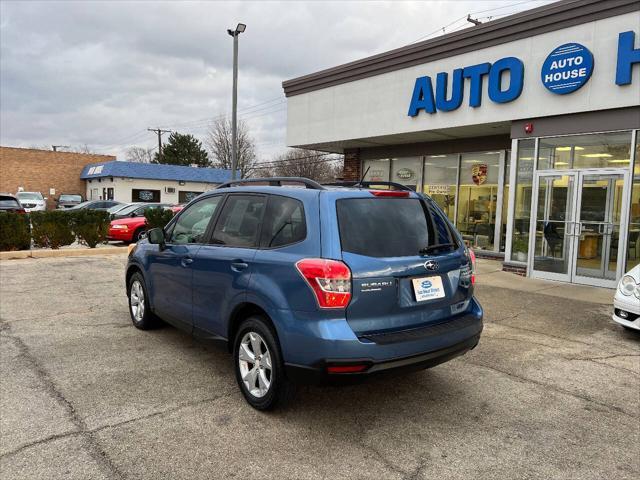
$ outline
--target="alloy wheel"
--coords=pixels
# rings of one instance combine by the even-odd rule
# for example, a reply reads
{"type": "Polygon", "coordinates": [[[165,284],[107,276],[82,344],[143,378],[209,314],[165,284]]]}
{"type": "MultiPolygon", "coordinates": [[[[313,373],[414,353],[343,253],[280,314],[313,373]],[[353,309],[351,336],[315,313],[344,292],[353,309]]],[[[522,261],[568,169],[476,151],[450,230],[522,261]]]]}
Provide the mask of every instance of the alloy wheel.
{"type": "Polygon", "coordinates": [[[238,359],[241,378],[248,392],[256,398],[260,398],[267,394],[270,388],[272,379],[272,366],[271,355],[265,341],[258,333],[250,331],[245,334],[240,342],[238,359]]]}
{"type": "Polygon", "coordinates": [[[144,316],[145,306],[144,290],[141,284],[137,279],[131,284],[130,299],[130,304],[133,317],[136,322],[141,322],[144,316]]]}

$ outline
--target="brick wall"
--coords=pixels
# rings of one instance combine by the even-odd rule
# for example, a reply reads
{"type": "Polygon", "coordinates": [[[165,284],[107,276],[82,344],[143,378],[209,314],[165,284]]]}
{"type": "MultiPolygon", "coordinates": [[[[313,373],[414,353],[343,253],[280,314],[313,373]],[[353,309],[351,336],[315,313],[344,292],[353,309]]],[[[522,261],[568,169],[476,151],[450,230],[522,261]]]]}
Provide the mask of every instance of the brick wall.
{"type": "Polygon", "coordinates": [[[344,159],[343,176],[345,181],[360,180],[361,172],[361,165],[359,151],[355,150],[356,151],[346,151],[344,155],[344,159]]]}
{"type": "Polygon", "coordinates": [[[55,208],[55,201],[61,193],[73,193],[80,194],[85,198],[86,190],[85,182],[79,178],[84,166],[91,163],[107,162],[116,160],[116,156],[51,151],[0,146],[0,192],[16,193],[20,186],[26,191],[38,191],[48,198],[48,208],[55,208]],[[50,194],[51,188],[55,189],[55,195],[50,194]]]}

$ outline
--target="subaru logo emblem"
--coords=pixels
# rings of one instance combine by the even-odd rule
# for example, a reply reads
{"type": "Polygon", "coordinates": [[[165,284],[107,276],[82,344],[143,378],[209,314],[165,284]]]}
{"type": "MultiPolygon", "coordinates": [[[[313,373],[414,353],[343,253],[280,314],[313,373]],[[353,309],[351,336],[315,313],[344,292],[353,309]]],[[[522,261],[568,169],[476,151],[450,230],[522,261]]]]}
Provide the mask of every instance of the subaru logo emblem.
{"type": "Polygon", "coordinates": [[[427,260],[424,265],[425,269],[432,271],[434,271],[438,269],[439,267],[438,263],[436,261],[432,260],[427,260]]]}

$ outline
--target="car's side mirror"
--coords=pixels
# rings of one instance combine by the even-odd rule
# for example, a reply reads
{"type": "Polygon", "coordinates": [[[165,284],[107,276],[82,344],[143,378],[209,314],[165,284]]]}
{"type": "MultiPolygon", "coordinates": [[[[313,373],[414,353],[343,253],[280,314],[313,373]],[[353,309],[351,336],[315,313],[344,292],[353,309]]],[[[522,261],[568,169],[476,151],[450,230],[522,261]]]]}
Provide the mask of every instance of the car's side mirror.
{"type": "Polygon", "coordinates": [[[47,201],[48,199],[48,197],[44,197],[43,200],[47,201]]]}
{"type": "Polygon", "coordinates": [[[129,217],[134,218],[137,216],[136,212],[131,212],[129,215],[129,217]]]}
{"type": "Polygon", "coordinates": [[[163,229],[159,228],[152,228],[147,233],[147,239],[150,244],[155,244],[159,245],[161,250],[165,248],[165,238],[163,229]]]}

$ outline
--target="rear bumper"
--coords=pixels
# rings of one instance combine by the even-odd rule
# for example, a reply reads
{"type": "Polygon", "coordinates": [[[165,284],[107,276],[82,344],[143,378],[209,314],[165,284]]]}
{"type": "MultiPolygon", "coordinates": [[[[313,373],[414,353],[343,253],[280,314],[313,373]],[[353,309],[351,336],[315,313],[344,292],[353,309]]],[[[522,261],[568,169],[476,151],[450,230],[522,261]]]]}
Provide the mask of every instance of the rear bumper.
{"type": "Polygon", "coordinates": [[[334,360],[325,360],[312,367],[285,363],[286,375],[292,382],[301,384],[356,383],[388,375],[401,374],[433,367],[462,355],[476,347],[479,342],[480,333],[464,341],[443,349],[414,356],[399,358],[381,362],[372,362],[368,359],[334,360]],[[353,365],[355,363],[365,363],[368,367],[362,372],[333,374],[327,373],[327,366],[353,365]]]}
{"type": "Polygon", "coordinates": [[[321,320],[307,318],[299,312],[291,317],[284,329],[276,323],[287,374],[292,381],[299,383],[314,383],[356,381],[385,374],[429,368],[466,353],[477,345],[483,328],[483,311],[474,298],[466,311],[436,325],[388,337],[382,341],[371,336],[358,338],[344,318],[321,320]],[[356,373],[328,373],[327,366],[364,365],[363,371],[356,373]]]}

